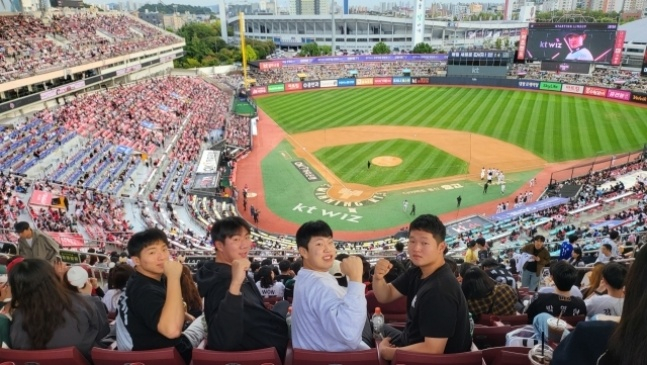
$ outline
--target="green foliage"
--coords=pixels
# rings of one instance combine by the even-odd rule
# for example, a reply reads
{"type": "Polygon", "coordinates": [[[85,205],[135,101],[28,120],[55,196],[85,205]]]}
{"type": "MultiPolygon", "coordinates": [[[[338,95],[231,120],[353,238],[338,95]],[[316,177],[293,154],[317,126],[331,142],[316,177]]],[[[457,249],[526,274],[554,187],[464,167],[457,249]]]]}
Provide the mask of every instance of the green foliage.
{"type": "Polygon", "coordinates": [[[256,52],[252,46],[246,44],[245,51],[247,62],[256,61],[258,58],[258,54],[257,56],[256,52]]]}
{"type": "Polygon", "coordinates": [[[308,43],[302,46],[299,55],[303,57],[307,57],[320,56],[321,54],[321,50],[316,42],[311,42],[313,43],[308,43]]]}
{"type": "Polygon", "coordinates": [[[373,48],[372,50],[372,54],[389,54],[391,53],[391,49],[390,48],[386,43],[382,42],[378,42],[373,48]]]}
{"type": "Polygon", "coordinates": [[[139,8],[139,12],[144,12],[146,9],[150,12],[158,12],[164,14],[172,14],[176,12],[184,14],[182,13],[188,12],[192,14],[212,14],[211,10],[207,7],[195,6],[190,5],[172,4],[165,5],[156,3],[154,4],[147,4],[139,8]],[[177,8],[173,7],[176,6],[177,8]]]}
{"type": "Polygon", "coordinates": [[[587,22],[591,20],[581,18],[583,17],[595,19],[595,22],[601,22],[612,23],[617,22],[621,15],[617,12],[613,12],[605,13],[601,11],[585,10],[579,10],[566,13],[562,11],[546,12],[537,12],[536,17],[536,22],[548,22],[560,20],[560,21],[573,22],[587,22]]]}
{"type": "Polygon", "coordinates": [[[495,49],[499,49],[498,50],[502,49],[503,42],[501,38],[497,38],[495,42],[495,46],[494,44],[495,49]]]}
{"type": "Polygon", "coordinates": [[[332,47],[328,45],[323,45],[320,47],[320,51],[321,55],[332,55],[332,47]]]}
{"type": "Polygon", "coordinates": [[[412,53],[417,54],[429,54],[434,52],[434,50],[429,44],[422,42],[415,45],[412,51],[412,53]]]}

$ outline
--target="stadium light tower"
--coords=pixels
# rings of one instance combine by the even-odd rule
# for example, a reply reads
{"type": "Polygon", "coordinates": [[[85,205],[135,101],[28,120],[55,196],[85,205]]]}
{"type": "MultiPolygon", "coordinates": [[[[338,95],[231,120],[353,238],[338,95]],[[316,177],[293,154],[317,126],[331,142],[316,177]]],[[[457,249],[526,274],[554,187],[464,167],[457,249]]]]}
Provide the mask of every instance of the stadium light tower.
{"type": "Polygon", "coordinates": [[[335,19],[335,0],[331,0],[331,26],[332,34],[331,56],[337,55],[336,54],[336,45],[335,32],[336,28],[335,19]]]}
{"type": "Polygon", "coordinates": [[[226,7],[225,0],[219,0],[219,16],[221,24],[221,38],[226,42],[224,43],[228,43],[227,24],[227,20],[226,7]]]}

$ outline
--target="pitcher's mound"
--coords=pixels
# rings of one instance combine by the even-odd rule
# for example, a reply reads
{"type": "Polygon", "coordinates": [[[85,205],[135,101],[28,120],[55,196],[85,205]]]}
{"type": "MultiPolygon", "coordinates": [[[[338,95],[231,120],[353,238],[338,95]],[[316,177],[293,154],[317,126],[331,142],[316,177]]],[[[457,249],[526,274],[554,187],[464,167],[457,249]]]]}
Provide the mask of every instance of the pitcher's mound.
{"type": "Polygon", "coordinates": [[[372,158],[371,163],[378,166],[388,167],[392,167],[400,165],[402,163],[402,159],[398,157],[390,156],[379,156],[373,159],[372,158]]]}

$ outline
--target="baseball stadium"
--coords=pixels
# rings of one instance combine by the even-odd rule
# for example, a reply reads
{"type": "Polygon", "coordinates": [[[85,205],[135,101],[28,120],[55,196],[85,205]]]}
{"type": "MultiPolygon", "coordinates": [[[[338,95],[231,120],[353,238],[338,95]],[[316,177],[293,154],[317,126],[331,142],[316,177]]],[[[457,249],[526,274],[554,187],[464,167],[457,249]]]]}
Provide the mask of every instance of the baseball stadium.
{"type": "Polygon", "coordinates": [[[453,22],[424,19],[424,1],[416,0],[415,19],[357,15],[332,18],[334,30],[344,25],[339,48],[329,39],[337,55],[301,57],[289,49],[328,39],[329,18],[256,15],[234,21],[243,64],[186,69],[176,68],[190,46],[184,38],[124,12],[50,8],[41,2],[13,1],[0,7],[0,253],[0,342],[0,364],[178,364],[312,365],[339,364],[538,364],[554,363],[646,364],[635,348],[647,348],[645,329],[627,330],[627,323],[644,321],[644,279],[647,202],[647,53],[638,61],[632,57],[645,36],[645,18],[629,24],[581,22],[528,23],[515,21],[453,22]],[[256,40],[275,40],[275,56],[248,62],[245,30],[256,40]],[[370,54],[372,38],[361,38],[366,26],[380,41],[398,46],[382,54],[370,54]],[[438,47],[431,53],[412,53],[419,42],[438,47]],[[574,345],[579,337],[590,341],[595,350],[574,345]],[[312,36],[292,37],[290,24],[312,36]]]}

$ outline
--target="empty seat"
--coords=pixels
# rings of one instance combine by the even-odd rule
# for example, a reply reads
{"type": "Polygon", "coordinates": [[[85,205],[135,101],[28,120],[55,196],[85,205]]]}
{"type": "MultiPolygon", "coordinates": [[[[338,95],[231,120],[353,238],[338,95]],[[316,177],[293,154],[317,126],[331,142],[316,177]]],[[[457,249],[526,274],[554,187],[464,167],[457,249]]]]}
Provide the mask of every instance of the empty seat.
{"type": "Polygon", "coordinates": [[[476,351],[454,354],[433,355],[400,350],[396,350],[393,358],[390,364],[405,365],[425,365],[429,364],[440,365],[482,365],[482,355],[481,351],[476,351]]]}
{"type": "Polygon", "coordinates": [[[251,351],[227,352],[198,349],[193,349],[192,364],[195,365],[225,365],[229,364],[246,365],[270,365],[282,365],[281,360],[275,348],[271,348],[251,351]]]}
{"type": "Polygon", "coordinates": [[[91,355],[95,365],[123,365],[133,363],[141,363],[147,365],[185,365],[184,361],[179,354],[174,348],[168,348],[143,351],[119,351],[97,348],[96,347],[92,349],[91,355]]]}
{"type": "Polygon", "coordinates": [[[89,363],[76,347],[66,347],[68,348],[44,350],[20,350],[0,349],[0,361],[12,363],[18,365],[89,365],[89,363]]]}
{"type": "Polygon", "coordinates": [[[345,352],[324,352],[304,350],[297,349],[293,349],[291,359],[286,359],[286,365],[328,365],[332,364],[339,365],[379,365],[378,354],[376,349],[372,349],[359,351],[345,352]]]}

